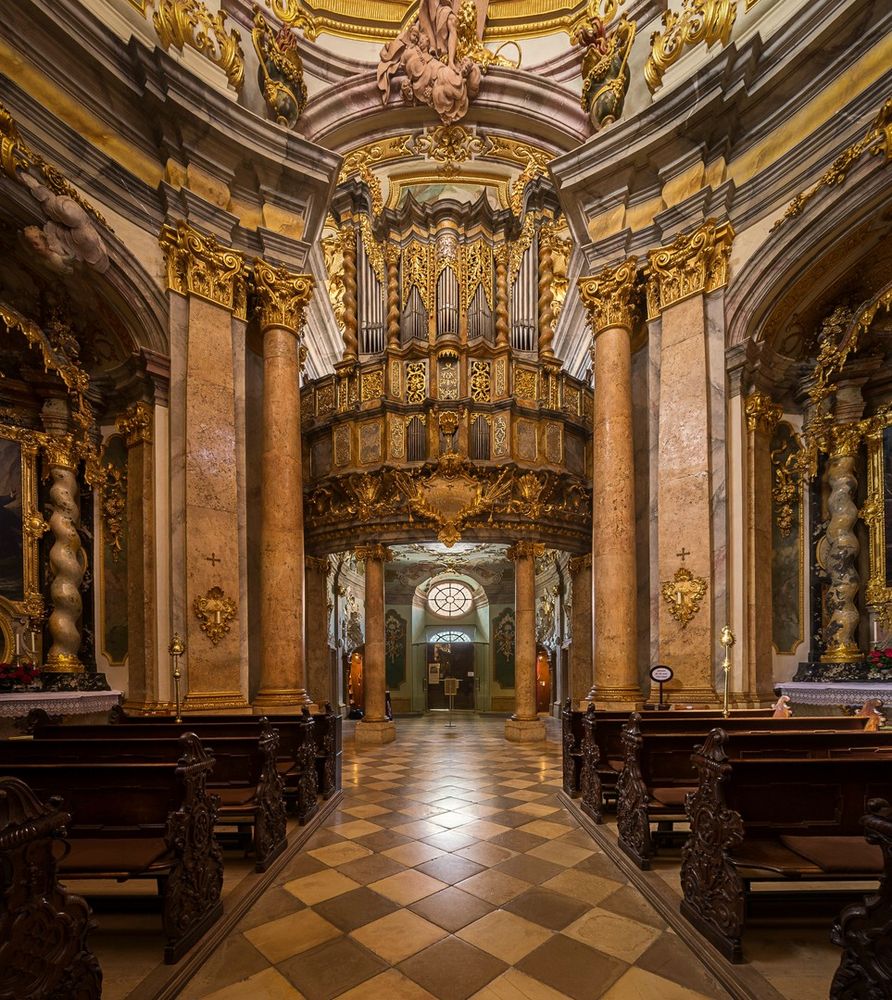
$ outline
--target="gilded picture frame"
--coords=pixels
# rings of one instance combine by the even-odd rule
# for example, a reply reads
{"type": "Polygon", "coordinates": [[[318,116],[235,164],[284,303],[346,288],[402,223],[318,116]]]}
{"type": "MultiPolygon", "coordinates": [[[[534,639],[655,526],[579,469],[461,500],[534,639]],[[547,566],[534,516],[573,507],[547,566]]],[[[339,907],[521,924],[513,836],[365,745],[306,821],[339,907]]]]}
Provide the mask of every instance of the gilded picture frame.
{"type": "Polygon", "coordinates": [[[892,540],[889,536],[892,519],[892,405],[862,423],[867,450],[867,499],[860,513],[869,530],[869,553],[870,575],[866,590],[866,604],[876,615],[885,632],[892,632],[892,560],[888,554],[892,540]]]}

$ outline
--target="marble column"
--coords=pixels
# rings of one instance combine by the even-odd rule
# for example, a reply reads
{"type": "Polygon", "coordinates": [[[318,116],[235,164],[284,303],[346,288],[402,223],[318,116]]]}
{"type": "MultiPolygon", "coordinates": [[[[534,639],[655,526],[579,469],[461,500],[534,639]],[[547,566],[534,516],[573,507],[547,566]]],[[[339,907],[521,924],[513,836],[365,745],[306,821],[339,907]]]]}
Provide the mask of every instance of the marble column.
{"type": "MultiPolygon", "coordinates": [[[[646,272],[648,317],[661,319],[660,400],[657,456],[659,465],[657,583],[659,662],[668,664],[676,674],[667,691],[674,702],[716,703],[716,671],[724,655],[718,643],[718,631],[726,622],[715,622],[714,595],[716,584],[715,553],[724,540],[717,537],[713,493],[719,470],[714,467],[712,393],[706,296],[726,283],[733,227],[710,220],[692,232],[679,235],[671,245],[649,252],[646,272]],[[695,610],[689,599],[705,586],[695,610]],[[690,606],[692,614],[681,614],[690,606]]],[[[713,377],[725,378],[723,370],[713,377]]]]}
{"type": "Polygon", "coordinates": [[[596,462],[593,490],[593,537],[592,562],[594,625],[594,665],[592,699],[601,707],[622,709],[634,707],[641,700],[637,660],[637,591],[635,493],[631,374],[631,337],[637,314],[637,259],[631,258],[617,267],[608,268],[579,282],[580,295],[589,312],[593,335],[594,404],[593,419],[593,452],[596,462]]]}
{"type": "Polygon", "coordinates": [[[254,699],[255,711],[282,710],[309,704],[304,649],[304,561],[299,340],[313,289],[313,277],[254,261],[254,285],[258,318],[263,340],[264,381],[262,415],[261,530],[260,602],[261,634],[260,687],[254,699]]]}
{"type": "Polygon", "coordinates": [[[747,621],[743,697],[754,704],[772,701],[773,691],[772,523],[772,489],[771,438],[783,410],[761,391],[756,390],[746,399],[745,408],[748,435],[747,454],[747,486],[746,601],[747,621]]]}
{"type": "Polygon", "coordinates": [[[365,711],[363,719],[356,725],[355,740],[357,746],[375,746],[392,742],[396,739],[395,722],[386,719],[385,618],[384,565],[392,556],[385,545],[366,545],[356,549],[356,558],[365,562],[365,638],[363,666],[365,701],[365,711]]]}
{"type": "Polygon", "coordinates": [[[538,543],[518,541],[509,550],[508,555],[515,563],[515,713],[505,722],[505,736],[509,741],[523,743],[544,740],[546,732],[545,722],[539,719],[536,706],[536,659],[537,653],[535,607],[535,558],[544,551],[544,546],[538,543]]]}
{"type": "Polygon", "coordinates": [[[593,655],[592,559],[591,554],[571,558],[569,563],[572,585],[571,632],[572,637],[569,652],[569,688],[566,694],[577,708],[592,697],[594,688],[593,655]]]}
{"type": "Polygon", "coordinates": [[[239,452],[236,410],[235,329],[246,317],[247,269],[242,255],[181,221],[176,228],[165,226],[159,239],[166,256],[171,322],[171,492],[174,515],[172,549],[172,627],[185,638],[186,711],[210,712],[247,709],[247,674],[243,664],[242,639],[244,608],[239,605],[244,567],[240,556],[240,523],[244,520],[239,501],[239,469],[244,466],[239,452]]]}
{"type": "Polygon", "coordinates": [[[147,402],[137,402],[117,418],[117,428],[124,436],[127,449],[126,525],[128,562],[127,576],[128,666],[127,710],[137,712],[158,709],[161,703],[159,670],[161,659],[156,640],[156,582],[154,440],[154,405],[147,402]]]}
{"type": "Polygon", "coordinates": [[[305,633],[305,651],[308,686],[317,704],[322,706],[327,702],[334,705],[336,694],[333,689],[330,651],[328,639],[329,609],[328,605],[329,593],[328,578],[329,562],[327,557],[318,558],[311,556],[305,556],[305,594],[306,622],[310,624],[305,633]]]}
{"type": "Polygon", "coordinates": [[[857,564],[860,546],[855,530],[859,514],[856,498],[857,483],[855,467],[862,431],[857,423],[846,423],[833,427],[827,467],[827,476],[830,493],[828,504],[829,519],[826,530],[826,568],[831,581],[825,597],[828,619],[824,629],[825,651],[821,658],[822,663],[835,664],[855,662],[863,658],[855,634],[861,618],[856,603],[860,582],[857,564]]]}
{"type": "Polygon", "coordinates": [[[77,471],[79,460],[69,429],[69,410],[66,400],[50,399],[43,405],[42,418],[46,431],[53,436],[45,448],[45,465],[49,481],[49,525],[52,541],[48,555],[50,582],[50,612],[48,622],[51,643],[46,659],[45,670],[54,673],[81,673],[84,668],[80,659],[82,606],[81,587],[87,565],[86,555],[80,539],[81,510],[77,471]]]}

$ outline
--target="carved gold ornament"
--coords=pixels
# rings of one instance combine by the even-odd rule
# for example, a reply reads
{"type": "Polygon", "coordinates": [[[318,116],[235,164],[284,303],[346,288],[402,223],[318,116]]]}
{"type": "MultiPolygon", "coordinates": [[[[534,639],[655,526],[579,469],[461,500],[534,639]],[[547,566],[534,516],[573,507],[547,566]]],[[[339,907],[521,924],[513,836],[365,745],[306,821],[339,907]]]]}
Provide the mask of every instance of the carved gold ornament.
{"type": "Polygon", "coordinates": [[[201,0],[157,0],[157,7],[153,17],[153,23],[161,45],[166,50],[172,45],[181,52],[185,46],[192,47],[222,69],[230,85],[237,90],[241,88],[244,78],[244,58],[240,43],[240,33],[235,29],[228,32],[225,26],[227,15],[223,10],[213,14],[201,0]]]}
{"type": "Polygon", "coordinates": [[[151,405],[144,402],[138,402],[117,418],[116,424],[119,431],[124,434],[127,446],[132,447],[142,443],[151,443],[152,437],[153,414],[151,405]]]}
{"type": "Polygon", "coordinates": [[[588,311],[593,337],[609,327],[623,327],[631,333],[634,329],[639,312],[637,300],[639,295],[637,257],[631,257],[618,266],[604,268],[593,276],[580,278],[578,284],[581,301],[588,311]]]}
{"type": "Polygon", "coordinates": [[[302,0],[268,0],[275,16],[285,24],[289,26],[303,31],[306,38],[312,41],[316,39],[321,28],[328,25],[319,22],[306,10],[302,0]]]}
{"type": "Polygon", "coordinates": [[[604,23],[598,18],[591,19],[587,30],[583,29],[578,33],[578,43],[586,46],[582,67],[583,83],[581,106],[588,113],[592,126],[596,131],[616,121],[621,116],[631,77],[628,62],[638,25],[624,16],[609,35],[605,31],[604,23]]]}
{"type": "Polygon", "coordinates": [[[675,573],[673,579],[662,583],[661,588],[661,594],[668,607],[670,615],[685,629],[699,611],[701,603],[706,594],[708,585],[705,579],[697,577],[685,566],[681,566],[675,573]]]}
{"type": "Polygon", "coordinates": [[[492,147],[492,143],[488,138],[458,124],[440,126],[427,130],[422,134],[413,138],[407,148],[441,165],[442,172],[446,175],[452,175],[458,172],[459,165],[478,156],[484,155],[492,147]]]}
{"type": "Polygon", "coordinates": [[[664,74],[681,56],[685,48],[705,42],[709,49],[718,41],[724,46],[728,44],[737,13],[737,0],[683,0],[682,10],[679,14],[667,8],[662,15],[663,31],[654,33],[651,39],[651,53],[645,65],[645,79],[651,93],[655,92],[662,84],[664,74]]]}
{"type": "Polygon", "coordinates": [[[772,451],[770,456],[773,470],[772,497],[775,507],[775,520],[782,537],[787,538],[791,535],[800,503],[802,474],[801,469],[801,449],[797,446],[798,436],[791,431],[792,437],[785,441],[782,447],[772,451]]]}
{"type": "Polygon", "coordinates": [[[123,548],[122,541],[125,529],[125,520],[127,500],[127,472],[109,463],[104,468],[105,477],[101,487],[101,509],[106,541],[111,551],[113,561],[117,564],[123,548]]]}
{"type": "Polygon", "coordinates": [[[781,218],[772,227],[772,232],[789,219],[799,216],[807,205],[823,188],[842,185],[847,178],[849,171],[861,157],[867,153],[882,157],[882,165],[887,165],[892,159],[892,98],[888,98],[885,102],[865,135],[855,143],[847,148],[833,163],[814,186],[794,198],[781,218]]]}
{"type": "Polygon", "coordinates": [[[231,629],[231,623],[237,613],[237,606],[234,601],[226,597],[222,588],[215,586],[208,590],[205,596],[197,596],[193,605],[194,614],[200,623],[200,628],[209,638],[213,645],[217,645],[220,641],[231,629]]]}
{"type": "Polygon", "coordinates": [[[255,4],[252,34],[252,40],[259,62],[263,95],[268,107],[278,124],[291,128],[295,126],[307,103],[308,95],[303,75],[303,65],[294,32],[286,25],[276,33],[269,24],[260,9],[255,4]]]}
{"type": "Polygon", "coordinates": [[[681,234],[668,246],[649,252],[646,271],[647,287],[648,319],[656,318],[662,310],[695,294],[705,294],[721,287],[727,282],[728,262],[735,233],[730,223],[719,224],[715,219],[709,219],[694,232],[681,234]]]}
{"type": "Polygon", "coordinates": [[[280,327],[297,334],[302,332],[306,310],[311,300],[315,282],[311,275],[294,273],[283,267],[274,267],[261,259],[254,259],[253,286],[261,328],[280,327]]]}
{"type": "Polygon", "coordinates": [[[870,574],[865,593],[867,606],[875,612],[878,621],[885,632],[892,633],[892,589],[889,585],[889,567],[887,563],[887,488],[886,457],[884,451],[884,435],[886,428],[892,424],[892,405],[888,405],[872,417],[861,423],[867,447],[868,478],[868,497],[861,510],[861,515],[869,530],[869,557],[870,574]]]}
{"type": "Polygon", "coordinates": [[[227,309],[243,320],[247,314],[247,268],[243,257],[236,251],[224,245],[214,237],[200,233],[183,220],[174,228],[166,225],[158,238],[166,257],[168,288],[182,295],[193,294],[227,309]]]}
{"type": "Polygon", "coordinates": [[[759,390],[756,390],[745,399],[745,411],[748,429],[752,433],[758,431],[770,435],[774,430],[783,413],[782,407],[774,403],[769,396],[759,390]]]}

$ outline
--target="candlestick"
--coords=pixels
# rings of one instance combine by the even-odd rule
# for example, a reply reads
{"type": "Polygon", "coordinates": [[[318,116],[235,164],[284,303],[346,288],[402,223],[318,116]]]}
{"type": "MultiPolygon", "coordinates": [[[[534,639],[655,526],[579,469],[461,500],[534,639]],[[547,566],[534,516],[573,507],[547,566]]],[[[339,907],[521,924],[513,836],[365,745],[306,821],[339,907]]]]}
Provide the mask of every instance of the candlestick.
{"type": "Polygon", "coordinates": [[[735,643],[735,638],[729,624],[723,627],[720,640],[725,652],[724,660],[722,666],[724,674],[723,703],[723,718],[728,718],[730,715],[729,698],[729,681],[731,664],[730,653],[730,649],[735,643]]]}
{"type": "Polygon", "coordinates": [[[176,711],[175,720],[178,724],[182,722],[180,703],[180,684],[181,673],[179,665],[179,661],[185,650],[184,642],[178,633],[174,633],[170,643],[169,650],[173,663],[173,675],[175,690],[175,697],[176,711]]]}

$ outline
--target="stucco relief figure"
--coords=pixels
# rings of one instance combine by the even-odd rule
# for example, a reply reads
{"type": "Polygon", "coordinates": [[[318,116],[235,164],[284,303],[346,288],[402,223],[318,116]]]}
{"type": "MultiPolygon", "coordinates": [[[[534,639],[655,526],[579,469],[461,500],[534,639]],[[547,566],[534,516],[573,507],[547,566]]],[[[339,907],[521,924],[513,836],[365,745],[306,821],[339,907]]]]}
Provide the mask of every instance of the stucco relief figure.
{"type": "Polygon", "coordinates": [[[403,99],[409,104],[424,104],[433,108],[444,123],[455,123],[467,114],[469,103],[479,93],[483,70],[471,55],[463,51],[461,27],[470,12],[474,15],[476,31],[475,42],[480,42],[482,23],[485,19],[485,5],[481,16],[481,3],[468,0],[422,0],[417,17],[391,42],[382,49],[377,74],[379,88],[384,104],[389,100],[394,79],[403,76],[400,88],[403,99]]]}
{"type": "Polygon", "coordinates": [[[109,261],[104,241],[85,210],[72,198],[63,194],[56,194],[31,174],[24,173],[19,176],[22,184],[29,189],[34,199],[40,203],[47,220],[42,228],[34,225],[25,228],[22,235],[26,245],[37,255],[44,259],[51,269],[59,273],[70,273],[76,261],[83,262],[102,274],[109,269],[109,261]]]}

